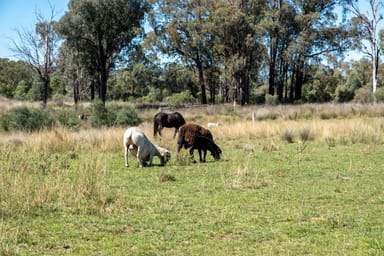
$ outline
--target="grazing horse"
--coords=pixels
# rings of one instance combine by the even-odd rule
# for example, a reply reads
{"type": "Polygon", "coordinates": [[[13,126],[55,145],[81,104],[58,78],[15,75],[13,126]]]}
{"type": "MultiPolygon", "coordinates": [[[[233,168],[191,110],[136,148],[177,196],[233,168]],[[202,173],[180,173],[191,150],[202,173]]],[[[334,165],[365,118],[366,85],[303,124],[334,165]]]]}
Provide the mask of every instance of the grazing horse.
{"type": "Polygon", "coordinates": [[[178,131],[179,127],[186,123],[182,115],[178,112],[170,113],[160,112],[155,115],[153,120],[154,124],[154,136],[155,138],[158,132],[161,137],[161,130],[165,127],[170,128],[174,127],[175,128],[174,137],[173,135],[174,139],[178,131]]]}
{"type": "Polygon", "coordinates": [[[171,152],[168,150],[157,145],[152,143],[140,128],[136,127],[130,127],[125,131],[123,139],[124,150],[125,164],[128,168],[128,152],[136,156],[138,161],[139,167],[144,167],[149,160],[149,166],[152,166],[153,157],[155,156],[160,157],[161,165],[165,165],[166,162],[168,162],[171,156],[171,152]]]}
{"type": "Polygon", "coordinates": [[[216,160],[220,159],[220,155],[222,152],[220,148],[214,143],[212,133],[208,130],[199,125],[195,124],[184,124],[179,129],[179,134],[177,143],[178,145],[177,150],[179,153],[182,147],[186,148],[184,149],[190,148],[190,156],[193,157],[193,152],[196,148],[198,150],[201,162],[205,162],[206,154],[207,150],[210,151],[213,156],[216,160]],[[201,152],[205,153],[203,159],[202,157],[201,152]]]}
{"type": "Polygon", "coordinates": [[[214,141],[209,138],[204,136],[199,136],[199,135],[195,137],[195,138],[191,148],[190,149],[190,155],[192,159],[193,157],[193,152],[196,148],[198,150],[200,162],[206,162],[206,156],[207,150],[210,151],[215,160],[219,160],[220,159],[220,155],[222,152],[219,146],[213,142],[214,141]],[[202,155],[203,152],[203,157],[202,155]]]}

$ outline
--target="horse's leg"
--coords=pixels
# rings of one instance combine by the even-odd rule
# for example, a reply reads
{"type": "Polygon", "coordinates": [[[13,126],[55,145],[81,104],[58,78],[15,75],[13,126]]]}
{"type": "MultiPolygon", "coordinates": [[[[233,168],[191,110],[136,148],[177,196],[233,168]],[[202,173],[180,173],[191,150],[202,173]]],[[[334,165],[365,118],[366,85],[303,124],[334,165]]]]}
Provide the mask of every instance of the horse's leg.
{"type": "Polygon", "coordinates": [[[203,150],[204,154],[203,162],[206,162],[206,158],[207,150],[205,149],[203,150]]]}
{"type": "Polygon", "coordinates": [[[191,147],[189,153],[190,151],[190,155],[191,161],[192,159],[194,163],[197,161],[194,160],[194,156],[193,152],[195,148],[193,146],[191,147]]]}
{"type": "Polygon", "coordinates": [[[158,128],[158,132],[160,136],[162,136],[161,131],[164,127],[162,127],[164,126],[160,124],[158,128]]]}
{"type": "Polygon", "coordinates": [[[158,130],[158,125],[157,121],[154,121],[154,137],[156,137],[158,130]]]}
{"type": "Polygon", "coordinates": [[[149,160],[149,166],[152,166],[153,155],[150,155],[149,160]]]}
{"type": "MultiPolygon", "coordinates": [[[[200,162],[205,162],[205,154],[204,154],[204,158],[202,158],[202,151],[201,149],[198,149],[199,156],[200,160],[200,162]]],[[[203,152],[204,153],[204,150],[203,152]]]]}
{"type": "Polygon", "coordinates": [[[124,152],[125,150],[124,154],[125,162],[125,166],[128,167],[129,166],[128,163],[128,148],[129,146],[128,145],[124,145],[124,152]]]}
{"type": "Polygon", "coordinates": [[[173,138],[175,138],[178,130],[179,129],[175,127],[175,130],[173,138]]]}
{"type": "Polygon", "coordinates": [[[137,160],[140,168],[142,168],[144,165],[141,154],[141,147],[138,147],[137,154],[137,160]]]}

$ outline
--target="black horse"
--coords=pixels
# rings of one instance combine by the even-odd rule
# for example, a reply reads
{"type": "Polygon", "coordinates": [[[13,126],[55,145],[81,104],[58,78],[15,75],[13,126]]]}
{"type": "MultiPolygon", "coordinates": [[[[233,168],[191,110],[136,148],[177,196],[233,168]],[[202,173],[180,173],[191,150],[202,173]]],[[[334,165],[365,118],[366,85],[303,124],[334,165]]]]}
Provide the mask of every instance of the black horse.
{"type": "Polygon", "coordinates": [[[165,127],[170,128],[174,127],[175,129],[174,137],[175,137],[177,132],[178,132],[179,127],[186,123],[182,115],[178,112],[170,113],[160,112],[155,115],[153,120],[154,124],[154,136],[155,138],[158,132],[161,137],[161,130],[165,127]]]}
{"type": "Polygon", "coordinates": [[[191,148],[190,149],[190,155],[193,160],[193,152],[196,148],[198,150],[200,162],[206,162],[206,157],[207,151],[210,151],[215,160],[219,160],[220,159],[220,155],[222,151],[218,145],[213,142],[213,140],[207,137],[203,136],[196,136],[193,143],[191,148]]]}

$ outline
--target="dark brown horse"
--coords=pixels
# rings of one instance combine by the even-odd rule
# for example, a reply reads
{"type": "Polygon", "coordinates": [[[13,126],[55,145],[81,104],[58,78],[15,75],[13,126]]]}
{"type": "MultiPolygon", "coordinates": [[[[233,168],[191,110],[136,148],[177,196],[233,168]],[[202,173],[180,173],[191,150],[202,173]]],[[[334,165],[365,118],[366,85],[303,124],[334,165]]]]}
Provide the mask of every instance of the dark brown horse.
{"type": "Polygon", "coordinates": [[[190,155],[193,160],[193,152],[195,149],[198,150],[200,162],[206,162],[206,157],[207,151],[210,151],[215,160],[219,160],[220,159],[220,155],[222,152],[219,146],[213,142],[214,141],[209,138],[204,136],[196,136],[193,143],[191,148],[190,149],[190,155]]]}
{"type": "Polygon", "coordinates": [[[179,112],[168,113],[162,112],[160,112],[155,115],[153,120],[154,124],[154,136],[155,138],[158,132],[161,137],[161,131],[164,127],[171,128],[175,128],[174,137],[175,137],[177,132],[178,132],[179,127],[186,123],[183,117],[179,112]]]}
{"type": "Polygon", "coordinates": [[[182,125],[179,129],[179,135],[177,143],[178,145],[177,150],[179,153],[182,147],[186,148],[184,149],[190,148],[190,155],[193,159],[193,152],[196,148],[198,151],[200,159],[200,162],[205,162],[207,150],[211,152],[212,156],[217,160],[220,159],[220,155],[222,152],[218,145],[213,141],[213,137],[211,132],[207,129],[206,129],[199,125],[195,124],[189,124],[182,125]]]}

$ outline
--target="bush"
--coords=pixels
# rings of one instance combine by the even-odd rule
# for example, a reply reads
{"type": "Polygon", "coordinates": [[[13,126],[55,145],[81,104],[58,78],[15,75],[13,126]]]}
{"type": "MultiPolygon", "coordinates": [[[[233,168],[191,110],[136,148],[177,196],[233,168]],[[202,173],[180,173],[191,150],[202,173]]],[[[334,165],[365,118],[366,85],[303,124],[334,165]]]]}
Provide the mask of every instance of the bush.
{"type": "Polygon", "coordinates": [[[126,107],[122,107],[118,112],[116,118],[116,125],[123,126],[135,126],[141,123],[142,121],[137,114],[133,108],[129,106],[124,106],[126,107]]]}
{"type": "Polygon", "coordinates": [[[57,116],[57,121],[58,119],[59,124],[65,127],[73,129],[78,129],[80,126],[80,121],[75,111],[71,110],[63,110],[59,112],[57,116]]]}
{"type": "Polygon", "coordinates": [[[354,99],[355,94],[354,90],[345,86],[341,86],[336,89],[336,98],[337,102],[343,103],[344,102],[348,102],[354,99]]]}
{"type": "Polygon", "coordinates": [[[378,87],[375,93],[375,96],[376,102],[380,102],[380,103],[384,102],[384,88],[382,87],[379,88],[378,87]]]}
{"type": "Polygon", "coordinates": [[[268,105],[277,105],[279,103],[278,96],[279,95],[275,95],[267,94],[265,96],[265,104],[268,105]]]}
{"type": "Polygon", "coordinates": [[[29,108],[25,106],[20,106],[22,107],[17,107],[12,109],[0,118],[0,125],[3,130],[8,131],[16,130],[25,131],[31,132],[32,131],[40,130],[44,128],[50,128],[54,125],[55,121],[50,115],[47,110],[39,108],[29,108]]]}
{"type": "Polygon", "coordinates": [[[168,97],[168,104],[173,107],[178,107],[182,106],[187,103],[193,103],[195,100],[189,91],[182,91],[184,92],[175,93],[168,97]]]}
{"type": "Polygon", "coordinates": [[[91,122],[92,127],[99,128],[105,126],[112,126],[113,124],[114,118],[115,120],[114,112],[110,113],[102,101],[95,101],[92,106],[92,112],[90,120],[91,122]]]}
{"type": "Polygon", "coordinates": [[[111,103],[106,107],[101,101],[97,101],[92,105],[91,123],[92,127],[96,127],[97,128],[105,126],[107,127],[115,125],[123,126],[132,125],[137,125],[142,122],[133,108],[129,106],[124,106],[122,107],[115,103],[111,103]]]}
{"type": "Polygon", "coordinates": [[[364,104],[369,103],[373,101],[372,97],[372,93],[370,88],[366,87],[361,87],[363,88],[360,88],[355,91],[355,95],[353,101],[357,103],[361,103],[364,104]]]}

